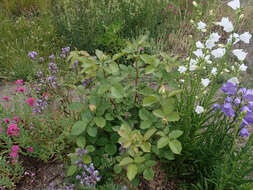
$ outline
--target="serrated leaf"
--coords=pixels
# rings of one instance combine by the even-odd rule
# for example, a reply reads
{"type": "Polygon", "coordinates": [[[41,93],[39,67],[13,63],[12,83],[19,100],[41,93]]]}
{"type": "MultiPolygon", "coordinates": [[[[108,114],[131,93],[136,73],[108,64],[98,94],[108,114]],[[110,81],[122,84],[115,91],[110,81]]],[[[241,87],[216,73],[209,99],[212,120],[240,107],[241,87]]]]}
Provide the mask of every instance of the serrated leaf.
{"type": "Polygon", "coordinates": [[[145,169],[143,173],[143,177],[147,180],[152,180],[154,176],[154,172],[152,168],[148,168],[146,169],[145,169]]]}
{"type": "Polygon", "coordinates": [[[86,130],[87,122],[83,121],[77,121],[73,126],[71,130],[71,135],[77,136],[84,132],[86,130]]]}
{"type": "Polygon", "coordinates": [[[105,152],[109,154],[109,155],[113,155],[117,152],[117,148],[116,145],[112,144],[106,144],[105,147],[105,152]]]}
{"type": "Polygon", "coordinates": [[[153,96],[147,96],[149,97],[145,97],[143,100],[143,106],[150,106],[158,101],[157,97],[153,96]]]}
{"type": "Polygon", "coordinates": [[[168,120],[166,121],[172,122],[179,121],[180,117],[178,112],[173,112],[169,114],[168,114],[166,118],[168,120]]]}
{"type": "Polygon", "coordinates": [[[163,136],[165,137],[162,137],[158,140],[157,145],[158,149],[160,149],[168,145],[170,140],[169,139],[167,136],[163,136]]]}
{"type": "Polygon", "coordinates": [[[126,157],[124,158],[120,161],[119,166],[123,166],[127,165],[131,163],[133,163],[133,159],[129,157],[126,157]]]}
{"type": "Polygon", "coordinates": [[[95,116],[94,121],[98,127],[99,127],[103,128],[106,124],[106,120],[102,117],[96,117],[95,116]]]}
{"type": "Polygon", "coordinates": [[[182,147],[181,142],[176,139],[169,141],[169,146],[173,153],[178,154],[180,154],[182,150],[182,147]]]}
{"type": "Polygon", "coordinates": [[[144,136],[144,140],[147,140],[158,130],[154,128],[153,129],[149,129],[145,134],[144,136]]]}
{"type": "Polygon", "coordinates": [[[166,117],[163,111],[159,109],[157,109],[153,111],[153,114],[157,117],[162,118],[162,119],[166,117]]]}
{"type": "Polygon", "coordinates": [[[142,129],[147,129],[151,127],[152,123],[152,121],[148,120],[144,121],[142,121],[140,127],[142,129]]]}
{"type": "Polygon", "coordinates": [[[97,133],[97,128],[94,126],[89,126],[87,129],[87,131],[88,135],[92,137],[96,137],[97,133]]]}
{"type": "Polygon", "coordinates": [[[183,131],[179,130],[173,130],[169,135],[170,140],[171,139],[175,139],[179,137],[183,134],[183,131]]]}
{"type": "Polygon", "coordinates": [[[77,136],[76,143],[78,146],[78,147],[83,148],[84,148],[86,144],[86,140],[84,136],[79,136],[78,138],[77,136]]]}
{"type": "Polygon", "coordinates": [[[68,168],[67,173],[67,177],[71,176],[76,172],[77,168],[77,166],[73,165],[72,165],[68,168]]]}
{"type": "Polygon", "coordinates": [[[137,166],[134,164],[130,164],[127,168],[127,176],[130,181],[132,181],[135,177],[137,173],[137,166]]]}

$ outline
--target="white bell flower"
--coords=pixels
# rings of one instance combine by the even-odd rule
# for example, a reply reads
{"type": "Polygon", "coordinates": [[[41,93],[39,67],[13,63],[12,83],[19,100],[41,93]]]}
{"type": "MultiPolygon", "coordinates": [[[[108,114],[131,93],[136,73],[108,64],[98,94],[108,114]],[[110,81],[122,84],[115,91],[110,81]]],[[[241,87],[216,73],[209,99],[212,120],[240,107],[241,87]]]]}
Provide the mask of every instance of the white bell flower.
{"type": "Polygon", "coordinates": [[[244,33],[239,36],[240,40],[247,44],[251,43],[250,42],[250,40],[252,36],[249,32],[246,32],[244,33]]]}
{"type": "Polygon", "coordinates": [[[196,42],[196,47],[200,49],[203,49],[204,47],[204,45],[199,41],[196,42]]]}
{"type": "Polygon", "coordinates": [[[224,31],[227,32],[232,32],[234,29],[233,25],[231,21],[229,21],[228,17],[224,17],[220,20],[222,21],[218,23],[221,27],[222,26],[224,31]]]}
{"type": "Polygon", "coordinates": [[[217,73],[217,68],[215,66],[213,69],[212,67],[211,73],[214,75],[218,74],[217,73]]]}
{"type": "Polygon", "coordinates": [[[236,10],[240,8],[240,0],[234,0],[229,2],[226,4],[232,8],[232,9],[236,10]]]}
{"type": "Polygon", "coordinates": [[[233,77],[229,79],[228,82],[230,82],[234,84],[239,84],[239,81],[237,77],[233,77]]]}
{"type": "Polygon", "coordinates": [[[241,66],[240,64],[239,70],[242,71],[246,71],[248,67],[244,64],[242,64],[241,66]]]}
{"type": "Polygon", "coordinates": [[[245,52],[241,49],[236,49],[231,52],[239,59],[237,60],[243,61],[246,57],[248,53],[245,52]]]}
{"type": "Polygon", "coordinates": [[[187,68],[183,66],[179,66],[178,70],[181,74],[185,72],[187,69],[187,68]]]}
{"type": "Polygon", "coordinates": [[[211,54],[216,58],[219,58],[224,56],[226,52],[226,49],[224,48],[218,48],[212,51],[211,50],[211,54]]]}
{"type": "Polygon", "coordinates": [[[231,34],[228,39],[227,43],[232,43],[233,38],[234,39],[234,43],[232,44],[235,44],[239,42],[240,41],[239,34],[235,33],[233,35],[231,34]]]}
{"type": "Polygon", "coordinates": [[[202,30],[206,28],[206,24],[201,21],[198,23],[197,29],[200,30],[202,30]]]}
{"type": "Polygon", "coordinates": [[[208,38],[211,40],[215,42],[218,42],[221,36],[216,32],[217,33],[211,33],[210,37],[208,38]]]}
{"type": "Polygon", "coordinates": [[[195,112],[198,114],[200,114],[204,112],[204,108],[203,107],[198,105],[197,107],[196,105],[195,112]]]}
{"type": "Polygon", "coordinates": [[[198,49],[192,53],[198,57],[203,57],[204,55],[202,49],[198,49]]]}
{"type": "Polygon", "coordinates": [[[201,82],[204,87],[207,87],[209,85],[210,81],[207,77],[206,79],[201,79],[201,82]]]}

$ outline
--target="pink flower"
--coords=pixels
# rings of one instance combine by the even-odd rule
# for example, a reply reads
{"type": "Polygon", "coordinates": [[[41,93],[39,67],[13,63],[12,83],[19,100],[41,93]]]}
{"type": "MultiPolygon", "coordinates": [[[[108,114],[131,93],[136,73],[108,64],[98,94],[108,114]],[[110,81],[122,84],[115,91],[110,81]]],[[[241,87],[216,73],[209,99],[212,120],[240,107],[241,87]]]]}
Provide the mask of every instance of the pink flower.
{"type": "Polygon", "coordinates": [[[30,147],[28,148],[27,149],[28,152],[33,152],[33,150],[34,152],[33,147],[30,147]]]}
{"type": "Polygon", "coordinates": [[[11,121],[9,118],[5,118],[3,119],[6,125],[7,124],[11,121]]]}
{"type": "Polygon", "coordinates": [[[142,51],[144,51],[144,48],[139,49],[142,51]]]}
{"type": "Polygon", "coordinates": [[[9,97],[7,96],[3,96],[3,99],[6,101],[10,100],[9,99],[9,97]]]}
{"type": "Polygon", "coordinates": [[[24,92],[25,90],[25,88],[23,87],[21,87],[19,88],[18,89],[19,92],[24,92]]]}
{"type": "Polygon", "coordinates": [[[169,8],[173,9],[175,7],[172,5],[170,5],[169,8]]]}
{"type": "Polygon", "coordinates": [[[17,125],[13,123],[9,125],[7,129],[7,134],[10,136],[18,136],[19,134],[19,129],[17,125]]]}
{"type": "Polygon", "coordinates": [[[18,152],[19,150],[19,146],[17,145],[13,145],[11,149],[12,152],[18,152]]]}
{"type": "Polygon", "coordinates": [[[26,100],[26,101],[31,107],[34,106],[34,100],[36,100],[32,97],[26,100]]]}
{"type": "Polygon", "coordinates": [[[21,79],[17,80],[15,82],[16,85],[22,85],[23,84],[23,80],[21,79]]]}
{"type": "Polygon", "coordinates": [[[14,116],[13,119],[14,121],[18,122],[19,120],[17,116],[14,116]]]}

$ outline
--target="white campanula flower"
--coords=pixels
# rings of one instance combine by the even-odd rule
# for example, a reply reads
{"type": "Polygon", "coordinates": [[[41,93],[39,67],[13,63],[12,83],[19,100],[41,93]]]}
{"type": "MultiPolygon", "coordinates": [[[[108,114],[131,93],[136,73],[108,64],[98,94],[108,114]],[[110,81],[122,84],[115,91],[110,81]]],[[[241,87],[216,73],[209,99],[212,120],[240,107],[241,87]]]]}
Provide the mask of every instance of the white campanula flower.
{"type": "Polygon", "coordinates": [[[226,49],[224,48],[218,48],[212,51],[211,50],[211,54],[216,58],[219,58],[224,56],[226,52],[226,49]]]}
{"type": "Polygon", "coordinates": [[[240,0],[234,0],[229,2],[226,4],[232,8],[232,9],[236,10],[240,8],[240,0]]]}
{"type": "Polygon", "coordinates": [[[248,67],[246,65],[242,64],[241,66],[240,64],[239,70],[242,71],[246,71],[248,67]]]}
{"type": "Polygon", "coordinates": [[[222,21],[218,23],[221,27],[222,26],[224,31],[227,32],[232,32],[234,29],[233,25],[231,21],[230,22],[228,17],[224,17],[220,20],[222,21]]]}
{"type": "Polygon", "coordinates": [[[203,107],[198,105],[197,107],[196,105],[195,112],[198,114],[200,114],[204,112],[204,108],[203,107]]]}
{"type": "Polygon", "coordinates": [[[217,73],[217,68],[215,66],[213,69],[212,67],[211,73],[214,75],[218,74],[217,73]]]}
{"type": "Polygon", "coordinates": [[[195,59],[191,59],[190,62],[189,70],[192,71],[196,70],[198,66],[197,65],[197,61],[195,59]]]}
{"type": "Polygon", "coordinates": [[[200,49],[203,49],[204,47],[204,45],[199,41],[196,42],[196,47],[200,49]]]}
{"type": "Polygon", "coordinates": [[[184,73],[187,69],[187,68],[183,66],[179,66],[178,70],[180,73],[184,73]]]}
{"type": "Polygon", "coordinates": [[[252,36],[249,32],[246,32],[244,33],[239,36],[240,40],[244,42],[245,43],[249,44],[250,42],[250,40],[252,36]]]}
{"type": "Polygon", "coordinates": [[[245,52],[241,49],[236,49],[231,52],[239,59],[237,60],[243,61],[246,57],[248,53],[245,52]]]}
{"type": "Polygon", "coordinates": [[[216,32],[217,33],[211,33],[210,37],[208,38],[214,42],[218,42],[221,36],[216,32]]]}
{"type": "Polygon", "coordinates": [[[240,83],[237,77],[233,77],[229,79],[228,82],[230,82],[234,84],[235,84],[235,85],[240,83]]]}
{"type": "Polygon", "coordinates": [[[203,57],[204,55],[202,49],[198,49],[192,53],[198,57],[203,57]]]}
{"type": "Polygon", "coordinates": [[[205,57],[205,61],[209,64],[213,63],[212,62],[210,59],[210,55],[206,55],[205,57]]]}
{"type": "Polygon", "coordinates": [[[228,39],[228,42],[226,43],[232,43],[233,38],[234,39],[234,43],[232,44],[235,44],[240,41],[239,34],[235,33],[232,34],[234,35],[231,34],[228,39]]]}
{"type": "Polygon", "coordinates": [[[200,30],[202,30],[206,28],[206,24],[201,21],[198,23],[197,29],[200,30]]]}
{"type": "Polygon", "coordinates": [[[211,50],[212,48],[216,46],[215,42],[212,40],[208,39],[205,43],[206,48],[207,48],[211,50]]]}
{"type": "Polygon", "coordinates": [[[209,85],[210,81],[207,77],[206,79],[201,79],[201,82],[204,87],[207,87],[209,85]]]}

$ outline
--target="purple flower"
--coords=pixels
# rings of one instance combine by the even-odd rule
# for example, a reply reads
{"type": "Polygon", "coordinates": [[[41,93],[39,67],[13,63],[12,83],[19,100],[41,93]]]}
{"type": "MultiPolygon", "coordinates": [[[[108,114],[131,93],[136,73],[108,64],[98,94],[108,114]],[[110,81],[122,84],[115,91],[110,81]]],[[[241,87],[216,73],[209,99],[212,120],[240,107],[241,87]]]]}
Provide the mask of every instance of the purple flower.
{"type": "Polygon", "coordinates": [[[234,102],[237,107],[241,102],[241,99],[239,98],[235,98],[234,102]]]}
{"type": "Polygon", "coordinates": [[[213,104],[212,107],[214,110],[215,111],[216,111],[222,107],[218,104],[213,104]]]}
{"type": "Polygon", "coordinates": [[[253,124],[253,113],[251,112],[247,112],[246,117],[245,115],[244,119],[248,124],[253,124]]]}
{"type": "Polygon", "coordinates": [[[245,112],[243,111],[250,112],[251,111],[248,106],[243,106],[240,110],[240,112],[245,112]]]}
{"type": "Polygon", "coordinates": [[[36,57],[38,53],[34,51],[32,51],[28,53],[28,55],[31,59],[35,59],[35,57],[36,57]]]}
{"type": "Polygon", "coordinates": [[[249,101],[253,101],[253,89],[248,89],[245,93],[243,97],[245,99],[249,101]]]}
{"type": "Polygon", "coordinates": [[[240,136],[244,137],[248,137],[249,135],[249,133],[247,129],[246,128],[242,128],[240,131],[240,136]]]}
{"type": "Polygon", "coordinates": [[[57,72],[57,67],[55,63],[51,62],[50,64],[49,62],[49,71],[54,74],[58,73],[57,72]]]}
{"type": "Polygon", "coordinates": [[[226,103],[230,103],[234,100],[230,97],[227,97],[225,100],[226,103]]]}
{"type": "Polygon", "coordinates": [[[235,95],[236,94],[237,86],[234,84],[230,82],[228,82],[224,84],[221,88],[221,89],[225,94],[230,95],[235,95]]]}
{"type": "Polygon", "coordinates": [[[43,56],[42,58],[41,56],[39,59],[40,62],[43,62],[44,60],[43,56]]]}
{"type": "Polygon", "coordinates": [[[253,112],[253,102],[248,102],[248,106],[249,110],[253,112]]]}
{"type": "Polygon", "coordinates": [[[244,95],[246,93],[247,89],[245,88],[240,88],[238,91],[238,93],[244,95]]]}
{"type": "Polygon", "coordinates": [[[38,71],[37,73],[37,77],[39,77],[39,79],[42,75],[43,74],[42,71],[38,71]]]}
{"type": "Polygon", "coordinates": [[[49,59],[54,59],[55,57],[53,54],[49,56],[49,59]]]}
{"type": "Polygon", "coordinates": [[[231,103],[225,103],[225,104],[220,107],[222,107],[222,111],[224,112],[226,116],[230,117],[234,117],[235,116],[235,112],[233,108],[231,103]]]}

